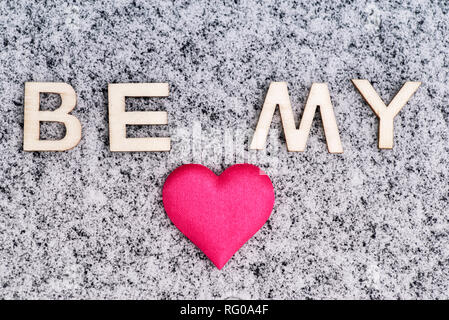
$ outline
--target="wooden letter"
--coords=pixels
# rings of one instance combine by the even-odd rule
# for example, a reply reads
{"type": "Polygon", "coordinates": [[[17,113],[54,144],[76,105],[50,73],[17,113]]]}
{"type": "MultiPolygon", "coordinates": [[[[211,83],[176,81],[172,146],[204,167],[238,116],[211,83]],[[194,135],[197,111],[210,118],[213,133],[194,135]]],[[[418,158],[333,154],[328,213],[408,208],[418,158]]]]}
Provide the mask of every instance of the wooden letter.
{"type": "Polygon", "coordinates": [[[37,82],[25,82],[25,88],[24,111],[24,138],[23,149],[26,151],[62,151],[70,149],[76,146],[79,142],[81,138],[81,125],[79,121],[75,116],[68,114],[76,106],[76,94],[73,88],[69,84],[63,83],[37,82]],[[66,129],[66,134],[64,138],[60,140],[40,140],[40,122],[44,121],[53,122],[60,122],[64,124],[66,129]],[[40,111],[40,93],[55,93],[60,95],[61,99],[61,104],[59,108],[53,111],[40,111]]]}
{"type": "Polygon", "coordinates": [[[282,123],[286,140],[288,151],[297,151],[301,152],[305,150],[306,144],[317,106],[320,106],[320,111],[325,133],[328,149],[330,153],[342,153],[343,150],[328,88],[326,83],[313,83],[305,107],[303,116],[300,123],[299,129],[296,129],[293,113],[286,82],[271,82],[260,116],[251,144],[250,149],[264,149],[272,118],[277,105],[279,106],[282,123]]]}
{"type": "Polygon", "coordinates": [[[111,151],[170,151],[170,137],[134,138],[126,138],[126,125],[165,125],[168,123],[167,112],[163,111],[129,112],[125,112],[125,97],[165,97],[169,95],[169,90],[168,83],[125,83],[121,84],[108,84],[109,116],[109,125],[110,147],[111,151]]]}
{"type": "Polygon", "coordinates": [[[379,119],[379,140],[378,147],[381,149],[393,149],[393,135],[394,137],[393,129],[394,127],[393,122],[394,118],[417,90],[421,84],[421,82],[406,82],[387,107],[368,80],[363,80],[353,79],[352,82],[372,109],[379,119]]]}

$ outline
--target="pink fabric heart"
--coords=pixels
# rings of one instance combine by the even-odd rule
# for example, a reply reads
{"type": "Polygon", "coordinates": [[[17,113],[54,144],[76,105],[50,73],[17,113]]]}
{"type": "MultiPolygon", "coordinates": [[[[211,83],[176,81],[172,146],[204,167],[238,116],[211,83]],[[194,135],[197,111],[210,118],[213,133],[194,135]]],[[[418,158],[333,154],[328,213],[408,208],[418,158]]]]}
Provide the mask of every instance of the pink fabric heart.
{"type": "Polygon", "coordinates": [[[167,177],[163,189],[163,203],[168,216],[178,229],[192,241],[198,248],[202,250],[218,269],[221,269],[240,247],[260,229],[270,216],[274,203],[274,190],[270,179],[259,167],[249,164],[236,164],[226,169],[219,177],[206,167],[198,164],[187,164],[177,168],[167,177]]]}

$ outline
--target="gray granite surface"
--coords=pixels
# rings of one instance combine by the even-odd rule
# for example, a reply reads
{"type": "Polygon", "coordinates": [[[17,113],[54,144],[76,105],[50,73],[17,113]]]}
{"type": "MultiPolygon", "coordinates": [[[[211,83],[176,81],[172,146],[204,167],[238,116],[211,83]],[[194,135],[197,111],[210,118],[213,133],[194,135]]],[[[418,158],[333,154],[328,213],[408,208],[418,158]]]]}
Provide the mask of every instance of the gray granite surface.
{"type": "MultiPolygon", "coordinates": [[[[0,298],[137,298],[282,298],[353,298],[368,299],[449,298],[449,149],[448,145],[449,121],[449,1],[436,1],[175,1],[0,1],[0,298]],[[218,173],[234,163],[250,162],[265,169],[273,181],[277,200],[271,217],[261,230],[220,271],[169,221],[162,204],[161,189],[168,174],[180,164],[202,163],[218,173]],[[278,112],[275,117],[265,151],[247,150],[270,81],[288,81],[296,118],[300,117],[312,82],[328,82],[345,153],[337,155],[328,154],[320,118],[317,111],[305,153],[287,153],[278,112]],[[78,94],[78,104],[73,112],[83,124],[83,136],[79,145],[69,152],[23,152],[23,98],[25,81],[60,81],[70,83],[78,94]],[[160,99],[128,99],[128,110],[168,110],[169,126],[129,127],[128,136],[171,136],[173,148],[169,153],[113,153],[109,151],[107,111],[107,84],[114,82],[169,82],[171,96],[160,99]],[[377,149],[377,119],[350,81],[351,77],[369,79],[386,102],[390,100],[407,79],[424,82],[395,120],[395,145],[393,151],[377,149]]],[[[43,124],[42,138],[59,138],[65,133],[61,125],[43,124]]],[[[43,95],[42,109],[56,109],[60,100],[53,95],[43,95]]]]}

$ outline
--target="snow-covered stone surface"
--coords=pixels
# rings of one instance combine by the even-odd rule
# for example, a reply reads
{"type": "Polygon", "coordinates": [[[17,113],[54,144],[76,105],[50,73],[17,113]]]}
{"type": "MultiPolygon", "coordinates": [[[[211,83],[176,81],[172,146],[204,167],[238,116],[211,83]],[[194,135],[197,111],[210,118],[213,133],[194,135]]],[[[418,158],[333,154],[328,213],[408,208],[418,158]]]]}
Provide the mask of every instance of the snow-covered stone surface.
{"type": "MultiPolygon", "coordinates": [[[[0,7],[0,298],[124,298],[149,299],[212,298],[297,299],[310,298],[449,298],[449,107],[449,3],[445,1],[203,1],[66,1],[2,1],[0,7]],[[170,223],[162,204],[161,191],[165,178],[174,168],[186,163],[202,163],[218,174],[231,164],[249,162],[262,167],[272,179],[277,199],[270,220],[220,271],[170,223]],[[287,81],[297,122],[301,114],[312,82],[328,82],[344,149],[343,155],[328,154],[320,117],[317,111],[305,153],[287,153],[279,115],[275,115],[265,151],[249,151],[249,145],[270,81],[287,81]],[[79,98],[74,113],[83,125],[81,144],[67,152],[22,152],[24,82],[29,81],[58,81],[71,83],[79,98]],[[109,152],[107,112],[107,84],[119,82],[169,82],[169,98],[127,99],[128,110],[167,110],[169,126],[129,127],[129,136],[172,136],[171,152],[141,153],[113,153],[109,152]],[[394,150],[377,149],[377,119],[349,80],[353,78],[369,79],[387,103],[406,80],[422,81],[422,86],[395,119],[394,150]]],[[[42,124],[42,138],[57,138],[65,134],[62,125],[42,124]]],[[[42,109],[56,109],[60,100],[53,95],[42,95],[42,109]]]]}

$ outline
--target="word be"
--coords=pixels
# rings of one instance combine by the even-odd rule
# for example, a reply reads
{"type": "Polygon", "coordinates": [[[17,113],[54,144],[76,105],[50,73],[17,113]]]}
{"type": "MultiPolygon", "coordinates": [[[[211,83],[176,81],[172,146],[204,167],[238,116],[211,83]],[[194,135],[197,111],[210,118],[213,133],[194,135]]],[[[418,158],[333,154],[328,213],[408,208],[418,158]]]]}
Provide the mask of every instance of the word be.
{"type": "MultiPolygon", "coordinates": [[[[25,86],[24,121],[24,137],[23,150],[28,151],[64,151],[75,147],[81,139],[81,122],[74,116],[69,113],[76,107],[76,94],[72,87],[66,83],[26,82],[25,86]],[[40,122],[62,122],[67,130],[64,138],[59,140],[40,140],[40,122]],[[40,93],[55,93],[61,96],[61,104],[59,108],[53,111],[40,111],[40,93]]],[[[298,130],[296,127],[286,82],[271,82],[251,144],[249,149],[264,149],[269,130],[276,107],[279,106],[280,113],[288,151],[297,152],[304,152],[317,106],[319,106],[327,144],[330,153],[342,153],[343,149],[327,84],[323,83],[313,83],[309,94],[301,121],[298,130]]],[[[125,97],[167,97],[169,93],[168,83],[121,83],[108,85],[109,133],[111,151],[169,151],[171,147],[169,137],[126,138],[126,125],[168,125],[167,111],[143,111],[125,112],[125,97]]],[[[379,119],[379,149],[391,149],[393,145],[393,122],[395,117],[409,100],[420,86],[420,82],[406,82],[387,107],[368,80],[351,80],[379,119]]]]}

